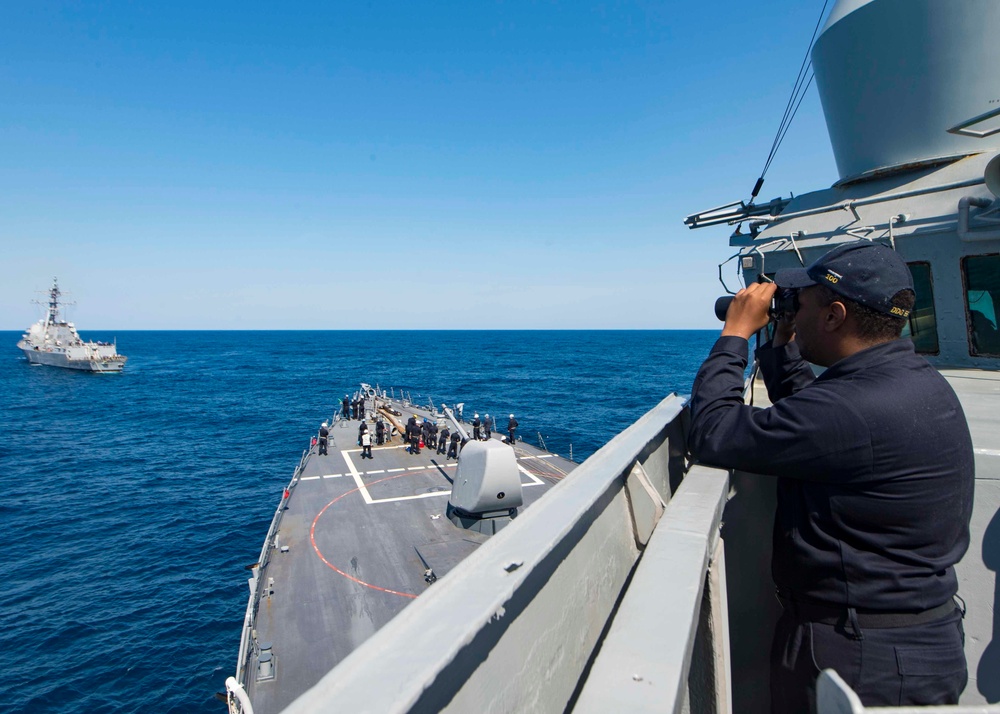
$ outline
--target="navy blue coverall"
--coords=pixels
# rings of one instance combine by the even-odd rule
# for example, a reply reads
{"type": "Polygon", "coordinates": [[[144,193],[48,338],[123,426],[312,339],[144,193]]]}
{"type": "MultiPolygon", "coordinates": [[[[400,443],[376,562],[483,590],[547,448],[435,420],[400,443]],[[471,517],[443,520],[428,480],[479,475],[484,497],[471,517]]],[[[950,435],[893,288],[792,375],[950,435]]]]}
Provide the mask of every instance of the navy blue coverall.
{"type": "Polygon", "coordinates": [[[696,458],[706,464],[777,477],[777,505],[773,535],[772,575],[785,611],[776,628],[771,655],[772,711],[807,711],[818,671],[831,666],[859,695],[866,706],[955,703],[967,680],[961,613],[951,605],[958,586],[954,567],[968,548],[974,477],[974,455],[969,429],[957,396],[942,376],[916,353],[909,338],[873,346],[837,362],[816,378],[793,342],[777,349],[766,343],[756,354],[773,407],[762,409],[744,405],[742,395],[749,343],[741,337],[721,337],[696,376],[691,404],[692,418],[689,446],[696,458]]]}

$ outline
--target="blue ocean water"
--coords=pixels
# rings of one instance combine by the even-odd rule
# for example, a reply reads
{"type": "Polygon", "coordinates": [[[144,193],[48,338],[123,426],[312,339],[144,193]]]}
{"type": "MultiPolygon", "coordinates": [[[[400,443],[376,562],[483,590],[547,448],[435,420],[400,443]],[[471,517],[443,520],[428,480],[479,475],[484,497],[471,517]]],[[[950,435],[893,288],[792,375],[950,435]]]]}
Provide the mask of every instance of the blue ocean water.
{"type": "Polygon", "coordinates": [[[363,381],[409,391],[416,402],[466,402],[465,413],[516,414],[524,439],[537,443],[539,433],[550,450],[581,461],[671,392],[689,393],[696,371],[719,333],[715,331],[442,331],[350,332],[84,332],[85,339],[116,339],[129,360],[123,375],[95,375],[28,365],[14,346],[20,333],[0,331],[0,521],[3,525],[7,579],[0,602],[0,650],[5,654],[0,700],[5,712],[133,712],[154,705],[159,712],[224,712],[214,695],[234,671],[247,593],[245,566],[255,561],[275,507],[301,453],[322,420],[332,414],[340,397],[363,381]]]}

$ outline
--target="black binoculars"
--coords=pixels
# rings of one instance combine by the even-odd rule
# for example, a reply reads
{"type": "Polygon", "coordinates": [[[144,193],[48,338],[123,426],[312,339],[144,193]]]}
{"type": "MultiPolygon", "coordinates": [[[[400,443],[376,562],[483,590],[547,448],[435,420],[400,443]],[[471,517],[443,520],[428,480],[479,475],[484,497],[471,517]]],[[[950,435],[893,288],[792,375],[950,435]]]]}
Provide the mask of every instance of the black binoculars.
{"type": "MultiPolygon", "coordinates": [[[[784,316],[791,317],[799,310],[798,289],[792,288],[779,288],[772,298],[769,314],[772,320],[778,320],[784,316]]],[[[725,322],[728,310],[735,296],[730,294],[717,298],[715,305],[715,314],[719,320],[725,322]]]]}

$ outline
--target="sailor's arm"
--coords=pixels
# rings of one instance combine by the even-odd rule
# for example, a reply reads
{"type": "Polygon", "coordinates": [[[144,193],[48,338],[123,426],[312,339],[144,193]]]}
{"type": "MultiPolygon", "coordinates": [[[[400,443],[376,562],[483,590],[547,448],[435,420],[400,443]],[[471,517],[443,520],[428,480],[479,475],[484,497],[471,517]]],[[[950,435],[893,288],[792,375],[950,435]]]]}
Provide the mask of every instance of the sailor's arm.
{"type": "Polygon", "coordinates": [[[721,425],[719,418],[724,414],[747,409],[743,400],[744,376],[748,360],[750,337],[769,323],[768,311],[776,286],[770,283],[755,283],[737,293],[727,311],[726,322],[720,337],[701,367],[694,382],[691,403],[692,422],[689,444],[696,457],[716,455],[732,435],[728,432],[740,429],[740,424],[728,419],[721,425]]]}
{"type": "Polygon", "coordinates": [[[870,437],[865,420],[841,397],[827,389],[809,389],[790,396],[766,410],[749,406],[743,402],[743,380],[749,349],[747,340],[734,336],[722,336],[716,343],[695,379],[691,402],[691,419],[688,444],[692,454],[697,460],[708,465],[757,473],[819,481],[840,480],[845,472],[863,471],[866,463],[870,463],[870,437]]]}
{"type": "Polygon", "coordinates": [[[760,368],[760,372],[768,392],[768,396],[772,404],[794,393],[813,382],[815,377],[811,367],[802,357],[795,339],[794,323],[789,318],[776,321],[774,338],[758,348],[755,355],[760,368]]]}
{"type": "Polygon", "coordinates": [[[848,414],[853,408],[825,390],[806,390],[767,409],[752,408],[743,403],[744,376],[749,354],[748,338],[767,324],[770,300],[775,288],[769,284],[755,284],[737,294],[727,316],[726,326],[695,378],[692,396],[689,447],[696,458],[710,465],[775,475],[820,480],[834,478],[847,464],[866,457],[867,434],[861,418],[831,419],[831,413],[848,414]],[[838,409],[831,411],[832,402],[837,402],[838,409]]]}

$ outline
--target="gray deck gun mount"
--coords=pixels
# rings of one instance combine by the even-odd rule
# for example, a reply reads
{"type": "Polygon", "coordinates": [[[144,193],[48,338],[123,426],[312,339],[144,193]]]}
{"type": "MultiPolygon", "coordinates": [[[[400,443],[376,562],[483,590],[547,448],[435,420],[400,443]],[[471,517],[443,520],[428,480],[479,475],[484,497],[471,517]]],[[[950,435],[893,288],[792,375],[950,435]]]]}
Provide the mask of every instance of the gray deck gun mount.
{"type": "Polygon", "coordinates": [[[512,447],[497,440],[473,441],[446,404],[441,406],[445,414],[462,437],[464,445],[461,451],[447,511],[448,517],[455,525],[489,535],[495,534],[514,518],[523,502],[522,485],[514,451],[512,447]]]}

